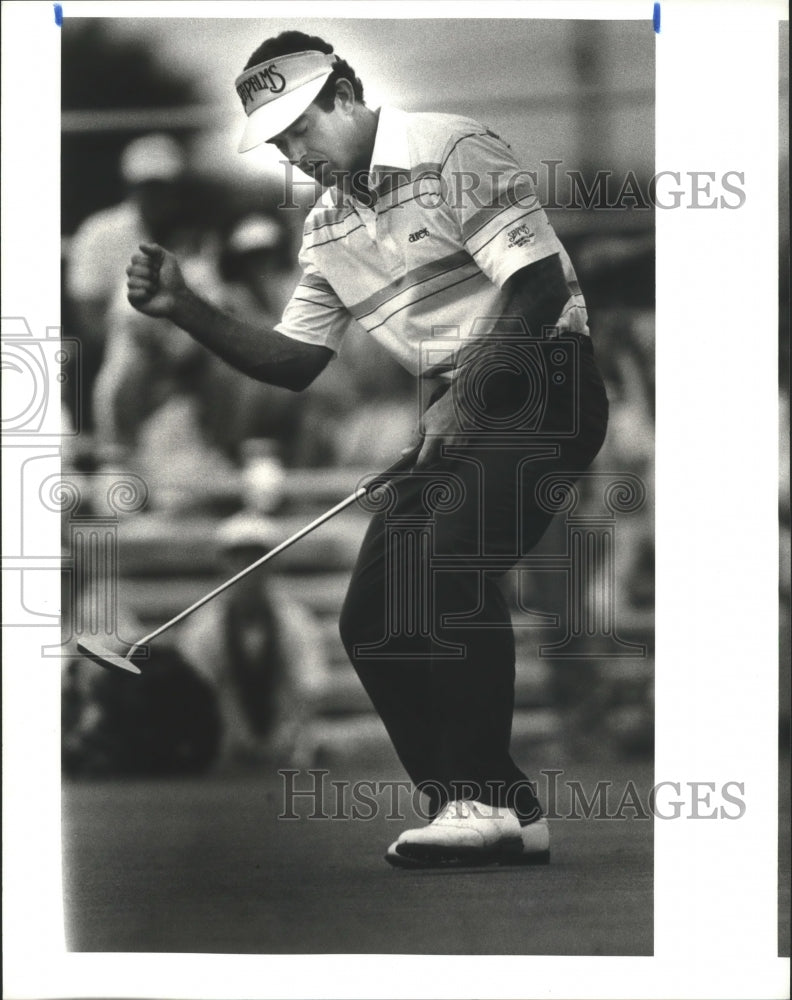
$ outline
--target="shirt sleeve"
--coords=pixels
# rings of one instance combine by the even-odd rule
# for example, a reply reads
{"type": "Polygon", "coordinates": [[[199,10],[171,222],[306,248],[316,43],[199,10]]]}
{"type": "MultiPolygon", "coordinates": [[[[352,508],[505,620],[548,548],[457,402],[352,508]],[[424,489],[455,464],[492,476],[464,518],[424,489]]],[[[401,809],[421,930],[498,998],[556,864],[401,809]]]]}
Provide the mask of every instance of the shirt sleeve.
{"type": "Polygon", "coordinates": [[[304,269],[300,280],[285,308],[282,319],[275,327],[276,331],[288,337],[305,343],[328,347],[337,354],[343,337],[353,319],[328,282],[302,253],[299,260],[304,269]]]}
{"type": "Polygon", "coordinates": [[[539,200],[528,172],[519,166],[507,144],[492,132],[483,131],[454,137],[445,151],[442,169],[446,198],[458,222],[462,243],[481,269],[498,287],[502,287],[510,276],[523,267],[563,251],[539,200]]]}

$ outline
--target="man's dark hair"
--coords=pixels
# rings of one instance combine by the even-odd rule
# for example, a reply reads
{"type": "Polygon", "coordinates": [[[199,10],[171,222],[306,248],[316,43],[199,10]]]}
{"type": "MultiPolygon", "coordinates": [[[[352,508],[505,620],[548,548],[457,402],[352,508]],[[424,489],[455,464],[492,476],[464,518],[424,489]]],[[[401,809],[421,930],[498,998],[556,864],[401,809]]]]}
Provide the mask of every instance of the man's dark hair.
{"type": "MultiPolygon", "coordinates": [[[[310,36],[295,29],[283,32],[275,37],[267,39],[254,51],[244,68],[245,70],[276,57],[304,51],[319,51],[329,55],[334,52],[333,46],[317,36],[310,36]]],[[[347,79],[352,85],[355,99],[364,104],[363,85],[352,67],[344,60],[337,57],[331,72],[314,101],[324,112],[333,111],[336,89],[336,82],[341,79],[347,79]]]]}

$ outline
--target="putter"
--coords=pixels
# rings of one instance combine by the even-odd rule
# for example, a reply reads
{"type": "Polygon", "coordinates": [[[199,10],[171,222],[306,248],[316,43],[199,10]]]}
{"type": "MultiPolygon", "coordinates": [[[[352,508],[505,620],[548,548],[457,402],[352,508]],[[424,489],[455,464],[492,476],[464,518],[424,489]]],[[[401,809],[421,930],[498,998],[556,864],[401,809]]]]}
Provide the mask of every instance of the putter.
{"type": "Polygon", "coordinates": [[[98,641],[81,639],[77,643],[78,651],[102,667],[112,670],[120,670],[139,675],[141,671],[131,659],[151,641],[183,620],[243,578],[247,576],[377,487],[383,486],[397,473],[407,468],[420,450],[420,444],[402,457],[386,471],[376,476],[369,482],[361,486],[340,502],[260,558],[231,577],[174,617],[132,644],[127,653],[122,655],[109,650],[98,641]]]}

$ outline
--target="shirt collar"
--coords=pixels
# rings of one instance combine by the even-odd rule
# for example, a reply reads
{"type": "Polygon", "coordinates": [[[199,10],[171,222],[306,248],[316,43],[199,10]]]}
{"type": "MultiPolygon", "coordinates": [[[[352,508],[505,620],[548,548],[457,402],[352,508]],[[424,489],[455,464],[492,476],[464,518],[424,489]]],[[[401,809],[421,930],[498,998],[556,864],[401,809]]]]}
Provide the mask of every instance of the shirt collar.
{"type": "MultiPolygon", "coordinates": [[[[376,187],[387,173],[410,170],[411,162],[407,132],[407,113],[393,107],[383,106],[379,110],[378,122],[369,170],[373,186],[376,187]]],[[[351,207],[359,208],[358,203],[350,195],[342,195],[335,189],[327,189],[320,198],[321,203],[329,207],[337,207],[340,202],[351,207]]]]}
{"type": "Polygon", "coordinates": [[[384,106],[380,109],[378,124],[370,167],[370,172],[377,181],[384,172],[390,170],[410,169],[411,164],[407,132],[406,114],[395,108],[384,106]]]}

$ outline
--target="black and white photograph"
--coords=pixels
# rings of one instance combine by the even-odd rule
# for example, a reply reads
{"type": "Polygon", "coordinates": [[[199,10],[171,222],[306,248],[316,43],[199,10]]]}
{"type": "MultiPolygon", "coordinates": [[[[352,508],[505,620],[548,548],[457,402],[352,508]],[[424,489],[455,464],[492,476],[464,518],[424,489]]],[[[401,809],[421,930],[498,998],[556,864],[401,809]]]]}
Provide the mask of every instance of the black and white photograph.
{"type": "Polygon", "coordinates": [[[789,996],[789,428],[788,24],[781,6],[737,4],[719,18],[714,4],[338,4],[42,4],[7,3],[4,12],[4,207],[3,410],[6,763],[6,954],[14,997],[437,996],[789,996]],[[8,102],[8,80],[25,64],[31,86],[8,102]],[[727,64],[742,47],[745,79],[727,64]]]}

